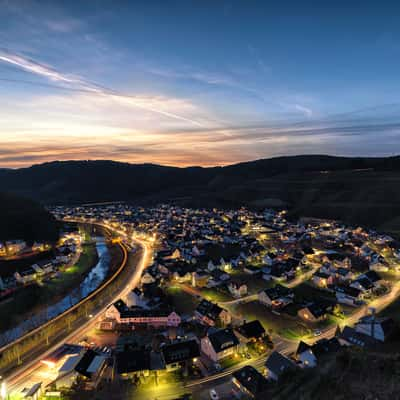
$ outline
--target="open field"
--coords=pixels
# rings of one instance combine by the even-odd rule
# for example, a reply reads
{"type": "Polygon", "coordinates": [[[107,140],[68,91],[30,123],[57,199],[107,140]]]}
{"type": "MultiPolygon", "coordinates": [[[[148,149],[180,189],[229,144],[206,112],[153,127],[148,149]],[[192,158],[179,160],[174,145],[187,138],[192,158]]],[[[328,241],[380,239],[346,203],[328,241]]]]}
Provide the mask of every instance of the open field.
{"type": "Polygon", "coordinates": [[[248,321],[258,319],[269,333],[274,333],[290,339],[297,339],[309,335],[311,331],[305,324],[301,323],[301,321],[289,318],[284,315],[277,315],[273,313],[265,306],[255,301],[244,304],[236,305],[228,308],[236,315],[241,316],[248,321]]]}
{"type": "Polygon", "coordinates": [[[182,315],[187,314],[192,314],[194,310],[199,302],[195,297],[189,294],[184,291],[178,286],[171,286],[166,289],[166,293],[169,297],[171,301],[172,305],[178,314],[182,315]]]}

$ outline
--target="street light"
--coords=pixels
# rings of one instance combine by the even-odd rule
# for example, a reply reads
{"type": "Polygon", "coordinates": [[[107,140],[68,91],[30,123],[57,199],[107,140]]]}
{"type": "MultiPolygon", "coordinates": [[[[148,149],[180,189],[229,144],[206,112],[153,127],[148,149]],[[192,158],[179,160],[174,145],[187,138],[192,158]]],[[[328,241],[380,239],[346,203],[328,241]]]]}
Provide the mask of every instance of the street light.
{"type": "Polygon", "coordinates": [[[2,400],[5,400],[7,396],[6,383],[3,381],[1,384],[0,392],[0,396],[2,400]]]}

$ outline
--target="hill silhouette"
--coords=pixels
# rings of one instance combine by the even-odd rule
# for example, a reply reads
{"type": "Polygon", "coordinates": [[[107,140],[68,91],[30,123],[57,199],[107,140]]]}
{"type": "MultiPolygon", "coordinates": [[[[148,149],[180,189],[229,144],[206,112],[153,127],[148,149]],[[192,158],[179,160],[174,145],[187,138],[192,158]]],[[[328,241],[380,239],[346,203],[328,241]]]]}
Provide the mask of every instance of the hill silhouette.
{"type": "Polygon", "coordinates": [[[272,207],[287,207],[294,216],[311,216],[340,219],[351,224],[361,224],[394,233],[400,232],[400,156],[375,158],[361,157],[337,157],[321,155],[305,155],[265,159],[221,167],[204,168],[200,167],[177,168],[150,164],[132,164],[109,161],[75,161],[53,162],[15,170],[0,170],[0,178],[4,190],[49,204],[76,204],[106,201],[128,201],[135,204],[146,205],[162,202],[172,202],[188,206],[233,208],[243,206],[254,208],[272,207]]]}
{"type": "Polygon", "coordinates": [[[39,204],[33,200],[22,198],[18,196],[10,194],[0,193],[0,241],[4,241],[17,239],[21,239],[31,244],[35,242],[55,242],[58,238],[58,225],[52,215],[48,212],[39,204]]]}

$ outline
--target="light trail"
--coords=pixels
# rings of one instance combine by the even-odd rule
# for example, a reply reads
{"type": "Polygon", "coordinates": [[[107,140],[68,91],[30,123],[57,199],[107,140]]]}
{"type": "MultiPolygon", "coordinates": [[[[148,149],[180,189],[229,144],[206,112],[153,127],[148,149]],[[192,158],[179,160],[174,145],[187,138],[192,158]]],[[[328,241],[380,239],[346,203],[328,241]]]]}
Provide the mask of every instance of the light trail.
{"type": "MultiPolygon", "coordinates": [[[[94,314],[93,318],[90,319],[79,328],[63,339],[58,342],[45,352],[10,375],[5,377],[11,395],[19,392],[31,382],[33,384],[41,381],[44,387],[54,380],[54,375],[49,373],[48,368],[41,361],[50,355],[61,346],[66,343],[80,343],[92,328],[93,329],[103,316],[109,305],[121,298],[125,298],[138,284],[144,270],[148,265],[151,259],[152,253],[151,246],[144,240],[135,238],[132,240],[141,246],[143,252],[140,260],[137,264],[134,272],[131,278],[123,289],[114,298],[98,311],[94,314]]],[[[128,254],[123,244],[119,244],[124,250],[128,254]]],[[[110,230],[112,228],[102,225],[110,230]]]]}

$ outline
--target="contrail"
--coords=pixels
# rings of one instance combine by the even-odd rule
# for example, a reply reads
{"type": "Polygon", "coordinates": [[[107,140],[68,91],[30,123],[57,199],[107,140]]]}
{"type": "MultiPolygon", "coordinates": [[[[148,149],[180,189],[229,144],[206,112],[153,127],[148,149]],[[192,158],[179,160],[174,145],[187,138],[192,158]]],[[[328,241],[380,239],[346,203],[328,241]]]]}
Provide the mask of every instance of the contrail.
{"type": "MultiPolygon", "coordinates": [[[[54,82],[62,84],[74,85],[78,88],[71,88],[62,86],[48,85],[48,86],[67,90],[71,90],[94,93],[104,96],[109,96],[112,98],[121,98],[130,99],[129,104],[135,107],[162,115],[174,119],[187,122],[198,126],[203,127],[204,125],[194,120],[166,111],[161,110],[153,107],[137,103],[137,98],[132,95],[128,95],[85,80],[81,78],[64,74],[51,67],[28,58],[15,54],[4,48],[0,48],[0,61],[13,65],[26,71],[46,78],[54,82]]],[[[0,80],[12,82],[17,80],[4,78],[0,80]]],[[[36,84],[33,82],[20,80],[20,82],[25,83],[36,84]]]]}

